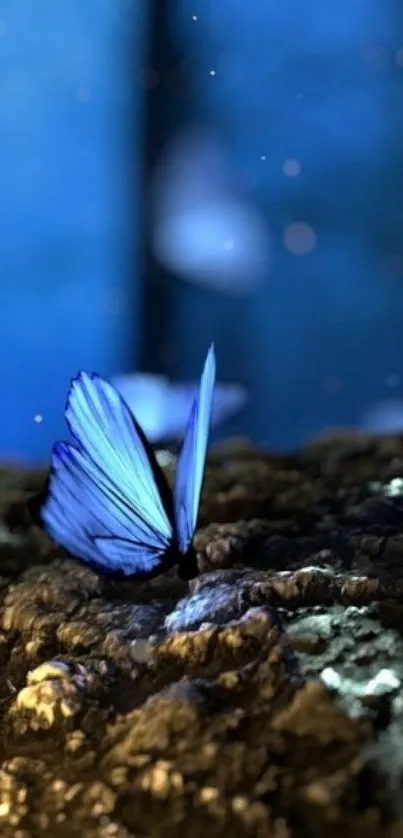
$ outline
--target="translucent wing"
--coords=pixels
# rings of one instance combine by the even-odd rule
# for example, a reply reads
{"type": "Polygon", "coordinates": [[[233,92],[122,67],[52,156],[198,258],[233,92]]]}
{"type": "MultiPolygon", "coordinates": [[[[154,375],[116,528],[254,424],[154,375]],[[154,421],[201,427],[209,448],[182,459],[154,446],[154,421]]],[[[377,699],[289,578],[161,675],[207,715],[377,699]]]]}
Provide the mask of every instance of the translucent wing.
{"type": "Polygon", "coordinates": [[[175,513],[178,541],[181,552],[186,552],[192,539],[197,522],[202,484],[203,480],[210,424],[216,365],[215,361],[214,346],[209,350],[202,375],[198,395],[193,403],[190,414],[183,444],[178,458],[174,494],[175,513]]]}
{"type": "MultiPolygon", "coordinates": [[[[192,404],[198,392],[199,382],[172,382],[162,376],[138,373],[116,376],[112,382],[136,417],[151,443],[177,439],[182,439],[192,404]]],[[[215,382],[212,406],[212,426],[220,425],[228,420],[242,408],[246,400],[246,389],[239,384],[215,382]]]]}
{"type": "Polygon", "coordinates": [[[142,431],[116,390],[99,376],[82,373],[72,382],[66,408],[66,418],[75,444],[60,443],[54,447],[52,469],[47,498],[41,509],[42,522],[53,539],[74,555],[89,563],[107,570],[132,575],[154,572],[163,561],[165,554],[173,539],[172,516],[172,497],[164,476],[142,431]]]}

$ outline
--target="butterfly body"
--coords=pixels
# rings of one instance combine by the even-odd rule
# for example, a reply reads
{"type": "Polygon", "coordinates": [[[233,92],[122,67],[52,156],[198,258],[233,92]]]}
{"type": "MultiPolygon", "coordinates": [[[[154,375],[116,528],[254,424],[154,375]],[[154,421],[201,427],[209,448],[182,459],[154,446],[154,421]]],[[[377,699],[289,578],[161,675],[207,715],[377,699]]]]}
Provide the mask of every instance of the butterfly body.
{"type": "Polygon", "coordinates": [[[36,518],[53,540],[78,559],[109,574],[131,577],[144,578],[160,574],[177,563],[182,578],[193,578],[197,573],[197,563],[192,541],[197,521],[206,456],[215,376],[215,358],[212,346],[205,363],[198,394],[193,403],[183,443],[178,456],[175,482],[172,491],[142,429],[115,388],[97,375],[82,372],[72,381],[66,405],[65,416],[73,441],[56,443],[53,450],[51,472],[44,495],[36,504],[36,518]]]}

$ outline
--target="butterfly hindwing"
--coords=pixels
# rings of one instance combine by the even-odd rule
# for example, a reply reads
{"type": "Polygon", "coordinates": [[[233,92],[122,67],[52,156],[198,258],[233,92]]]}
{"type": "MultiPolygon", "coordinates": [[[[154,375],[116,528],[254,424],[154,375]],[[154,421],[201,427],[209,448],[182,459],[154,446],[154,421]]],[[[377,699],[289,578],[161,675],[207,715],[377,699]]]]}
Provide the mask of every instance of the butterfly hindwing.
{"type": "Polygon", "coordinates": [[[133,572],[129,570],[133,565],[133,561],[135,560],[139,575],[142,573],[151,573],[158,567],[165,563],[166,549],[156,551],[155,548],[148,547],[143,543],[134,544],[133,540],[119,538],[112,536],[95,538],[95,545],[106,563],[107,561],[112,567],[128,568],[128,575],[133,572]]]}
{"type": "Polygon", "coordinates": [[[216,369],[214,348],[212,345],[209,350],[203,371],[198,394],[192,406],[184,439],[178,458],[177,464],[174,493],[175,516],[178,542],[181,552],[186,553],[192,539],[197,521],[206,458],[216,369]]]}
{"type": "Polygon", "coordinates": [[[115,388],[98,376],[81,373],[72,383],[66,407],[66,419],[74,440],[74,444],[60,443],[54,448],[51,475],[47,499],[42,507],[42,520],[53,539],[74,555],[106,570],[132,575],[154,572],[163,561],[164,556],[173,539],[172,514],[172,497],[163,473],[144,434],[115,388]]]}

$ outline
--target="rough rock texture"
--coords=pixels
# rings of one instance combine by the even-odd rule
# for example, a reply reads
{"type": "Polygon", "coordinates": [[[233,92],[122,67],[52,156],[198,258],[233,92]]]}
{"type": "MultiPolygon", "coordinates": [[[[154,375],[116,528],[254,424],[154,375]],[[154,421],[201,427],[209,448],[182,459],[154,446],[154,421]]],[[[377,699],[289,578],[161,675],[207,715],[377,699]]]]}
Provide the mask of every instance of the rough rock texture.
{"type": "Polygon", "coordinates": [[[143,584],[108,580],[67,557],[31,524],[25,501],[42,485],[43,475],[7,469],[0,470],[0,835],[4,838],[216,838],[401,838],[403,829],[403,438],[373,439],[348,435],[317,441],[296,457],[272,457],[239,442],[213,451],[207,473],[199,529],[195,539],[201,574],[188,585],[173,572],[143,584]]]}

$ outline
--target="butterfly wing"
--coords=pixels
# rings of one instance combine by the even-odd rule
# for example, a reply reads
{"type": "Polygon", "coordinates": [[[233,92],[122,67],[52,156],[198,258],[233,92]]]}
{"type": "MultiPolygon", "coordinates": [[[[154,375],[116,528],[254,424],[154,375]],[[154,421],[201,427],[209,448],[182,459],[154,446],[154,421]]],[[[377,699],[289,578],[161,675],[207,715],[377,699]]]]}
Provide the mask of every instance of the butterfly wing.
{"type": "Polygon", "coordinates": [[[105,570],[132,575],[155,572],[162,563],[173,538],[171,492],[150,446],[141,429],[115,388],[98,376],[81,373],[72,383],[66,407],[66,418],[74,443],[60,443],[55,446],[52,459],[52,468],[47,498],[41,509],[42,522],[53,539],[74,555],[105,570]]]}
{"type": "Polygon", "coordinates": [[[197,521],[207,450],[216,369],[214,347],[210,346],[200,382],[199,392],[192,406],[182,447],[178,457],[174,493],[175,516],[178,542],[182,553],[186,553],[192,539],[197,521]]]}

